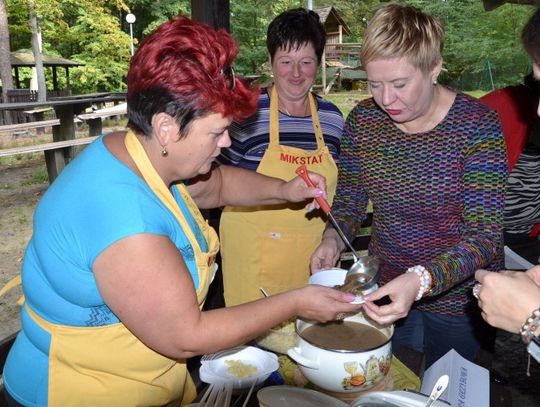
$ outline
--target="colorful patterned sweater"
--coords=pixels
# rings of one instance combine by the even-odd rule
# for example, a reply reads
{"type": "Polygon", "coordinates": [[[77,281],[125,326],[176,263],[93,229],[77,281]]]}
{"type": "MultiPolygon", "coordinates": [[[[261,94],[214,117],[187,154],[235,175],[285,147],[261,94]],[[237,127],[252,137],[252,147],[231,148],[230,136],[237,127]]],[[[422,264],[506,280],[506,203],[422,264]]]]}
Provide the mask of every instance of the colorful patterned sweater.
{"type": "Polygon", "coordinates": [[[387,115],[377,107],[372,99],[364,100],[352,110],[346,121],[342,140],[337,191],[332,210],[349,237],[353,237],[365,218],[368,199],[373,203],[373,230],[368,252],[383,258],[381,283],[387,282],[416,265],[424,265],[434,277],[433,293],[416,304],[419,309],[449,315],[463,315],[472,297],[470,289],[474,282],[473,274],[479,267],[498,272],[503,266],[503,213],[507,168],[506,148],[497,114],[471,97],[459,93],[445,119],[432,130],[424,133],[408,134],[398,129],[387,115]]]}

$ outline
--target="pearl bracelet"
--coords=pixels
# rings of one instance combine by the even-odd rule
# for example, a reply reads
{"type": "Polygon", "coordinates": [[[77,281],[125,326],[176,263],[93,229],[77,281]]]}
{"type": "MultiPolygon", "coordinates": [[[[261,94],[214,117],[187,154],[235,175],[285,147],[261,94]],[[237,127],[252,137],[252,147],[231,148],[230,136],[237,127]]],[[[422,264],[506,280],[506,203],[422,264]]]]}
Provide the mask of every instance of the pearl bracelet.
{"type": "Polygon", "coordinates": [[[521,338],[527,345],[535,335],[535,331],[540,324],[540,307],[539,309],[534,310],[531,316],[527,319],[523,325],[520,330],[521,338]]]}
{"type": "Polygon", "coordinates": [[[431,275],[426,268],[420,265],[417,265],[406,270],[407,273],[414,272],[419,276],[420,280],[420,286],[417,294],[415,300],[416,301],[420,300],[424,295],[432,286],[432,280],[431,275]]]}

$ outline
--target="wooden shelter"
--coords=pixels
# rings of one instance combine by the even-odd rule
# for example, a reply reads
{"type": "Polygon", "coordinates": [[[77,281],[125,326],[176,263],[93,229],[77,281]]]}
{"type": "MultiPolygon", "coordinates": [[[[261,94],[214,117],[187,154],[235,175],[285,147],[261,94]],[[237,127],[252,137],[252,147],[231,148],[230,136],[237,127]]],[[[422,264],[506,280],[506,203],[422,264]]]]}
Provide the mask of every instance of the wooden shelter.
{"type": "MultiPolygon", "coordinates": [[[[70,88],[69,69],[71,67],[86,65],[83,63],[51,55],[42,54],[43,66],[46,67],[52,67],[53,79],[53,90],[58,91],[58,82],[57,69],[62,66],[65,70],[68,90],[70,88]]],[[[12,67],[15,71],[15,79],[16,87],[20,89],[19,68],[22,67],[35,67],[35,59],[32,50],[26,49],[21,49],[11,53],[11,63],[12,67]]]]}
{"type": "Polygon", "coordinates": [[[336,80],[341,80],[344,70],[354,69],[358,67],[358,58],[360,47],[360,43],[343,43],[343,36],[352,34],[348,26],[333,6],[322,7],[314,8],[313,11],[317,13],[325,29],[327,38],[321,66],[322,85],[323,93],[328,93],[331,87],[336,80]],[[327,69],[334,74],[328,86],[326,85],[327,73],[327,69]]]}
{"type": "Polygon", "coordinates": [[[340,60],[340,46],[343,42],[343,35],[350,35],[351,31],[333,6],[328,6],[326,7],[313,8],[313,11],[318,14],[321,21],[325,29],[327,38],[326,37],[325,56],[326,60],[340,60]]]}

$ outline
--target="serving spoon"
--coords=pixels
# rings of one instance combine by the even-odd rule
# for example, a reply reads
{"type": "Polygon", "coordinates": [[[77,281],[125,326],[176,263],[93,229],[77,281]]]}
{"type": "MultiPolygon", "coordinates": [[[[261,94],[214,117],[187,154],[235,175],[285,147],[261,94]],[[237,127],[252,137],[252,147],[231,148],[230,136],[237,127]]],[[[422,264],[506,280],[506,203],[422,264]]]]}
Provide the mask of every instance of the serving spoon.
{"type": "Polygon", "coordinates": [[[439,400],[439,398],[446,389],[448,385],[449,381],[449,376],[447,375],[442,375],[437,381],[434,386],[429,397],[425,407],[429,407],[433,405],[438,398],[439,400]]]}
{"type": "MultiPolygon", "coordinates": [[[[352,254],[354,262],[347,272],[344,280],[344,284],[335,288],[345,292],[351,292],[355,294],[359,291],[366,291],[375,286],[378,282],[380,275],[379,269],[380,261],[376,256],[359,256],[349,240],[341,229],[333,215],[329,204],[323,197],[316,197],[315,199],[323,212],[327,215],[333,226],[342,240],[350,250],[352,254]]],[[[309,177],[306,165],[302,165],[296,169],[296,174],[300,176],[309,187],[314,187],[313,183],[309,177]]]]}

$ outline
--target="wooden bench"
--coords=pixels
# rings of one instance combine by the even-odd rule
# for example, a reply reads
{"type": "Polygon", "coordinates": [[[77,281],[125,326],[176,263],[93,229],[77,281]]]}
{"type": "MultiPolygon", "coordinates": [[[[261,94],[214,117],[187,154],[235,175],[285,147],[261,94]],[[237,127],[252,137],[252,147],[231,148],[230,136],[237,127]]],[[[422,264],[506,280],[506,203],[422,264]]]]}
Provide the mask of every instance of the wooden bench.
{"type": "Polygon", "coordinates": [[[48,143],[10,148],[0,150],[0,157],[39,152],[44,152],[46,161],[48,175],[51,184],[68,162],[68,157],[73,156],[67,151],[75,146],[88,144],[95,140],[98,136],[92,136],[90,137],[80,138],[69,140],[57,141],[48,143]]]}
{"type": "Polygon", "coordinates": [[[121,103],[121,104],[97,110],[93,112],[80,114],[76,117],[79,119],[87,122],[89,126],[89,136],[97,136],[102,134],[102,119],[115,116],[124,115],[127,113],[127,103],[121,103]]]}
{"type": "MultiPolygon", "coordinates": [[[[31,122],[42,121],[46,120],[45,119],[45,113],[48,112],[52,112],[55,110],[51,107],[47,107],[43,108],[37,108],[29,110],[24,110],[23,113],[28,116],[32,118],[31,122]]],[[[40,127],[36,128],[38,134],[43,134],[44,132],[44,127],[40,127]]],[[[53,118],[49,117],[49,121],[53,118]]]]}
{"type": "Polygon", "coordinates": [[[25,132],[32,129],[42,129],[48,127],[58,126],[60,123],[59,119],[52,119],[50,120],[46,120],[31,122],[15,124],[3,125],[0,126],[0,133],[10,132],[15,134],[18,133],[25,132]]]}

